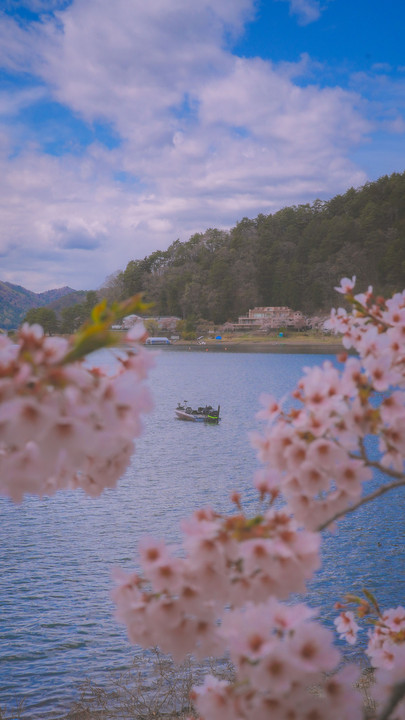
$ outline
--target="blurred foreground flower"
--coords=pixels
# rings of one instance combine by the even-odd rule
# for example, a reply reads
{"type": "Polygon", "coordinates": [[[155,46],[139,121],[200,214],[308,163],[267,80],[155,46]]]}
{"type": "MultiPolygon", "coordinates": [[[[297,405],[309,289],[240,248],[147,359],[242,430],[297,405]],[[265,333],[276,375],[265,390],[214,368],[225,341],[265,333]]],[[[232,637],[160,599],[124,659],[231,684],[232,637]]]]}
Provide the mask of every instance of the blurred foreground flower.
{"type": "Polygon", "coordinates": [[[20,502],[25,493],[49,495],[60,489],[81,488],[91,495],[98,495],[104,488],[114,486],[126,468],[134,449],[134,438],[141,433],[141,414],[151,410],[151,397],[143,382],[154,359],[138,343],[147,336],[141,321],[123,338],[110,330],[111,325],[126,315],[146,308],[138,295],[108,308],[105,300],[93,309],[91,319],[69,340],[58,337],[45,337],[41,326],[23,324],[15,343],[5,336],[0,336],[0,493],[20,502]],[[84,358],[97,349],[119,345],[121,349],[117,361],[118,369],[112,377],[99,368],[85,367],[84,358]]]}

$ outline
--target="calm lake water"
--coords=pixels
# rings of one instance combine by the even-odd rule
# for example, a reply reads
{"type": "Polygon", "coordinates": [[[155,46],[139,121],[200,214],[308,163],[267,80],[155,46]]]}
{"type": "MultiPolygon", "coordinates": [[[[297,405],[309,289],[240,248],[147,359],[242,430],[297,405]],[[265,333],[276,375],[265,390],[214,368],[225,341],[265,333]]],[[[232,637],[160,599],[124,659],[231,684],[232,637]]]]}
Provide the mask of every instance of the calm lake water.
{"type": "MultiPolygon", "coordinates": [[[[114,566],[133,568],[138,538],[148,533],[174,542],[179,539],[179,521],[198,507],[210,504],[221,510],[230,509],[229,493],[237,488],[254,510],[255,497],[250,484],[257,461],[247,441],[248,431],[261,427],[255,419],[261,391],[281,396],[294,386],[304,368],[334,356],[305,354],[205,353],[162,350],[151,376],[156,409],[145,421],[145,430],[129,468],[114,491],[107,491],[95,501],[78,492],[64,493],[40,500],[29,496],[20,506],[0,498],[0,708],[25,698],[25,718],[62,718],[76,697],[78,684],[86,677],[95,683],[106,684],[110,672],[127,669],[138,650],[129,645],[124,629],[114,621],[110,592],[112,587],[111,572],[114,566]],[[186,400],[192,405],[220,404],[222,421],[217,427],[174,420],[176,402],[186,400]]],[[[359,591],[364,585],[375,592],[384,607],[403,603],[405,558],[404,541],[403,493],[398,491],[364,507],[341,523],[336,535],[326,535],[323,548],[324,566],[311,584],[309,598],[313,607],[319,607],[326,624],[334,617],[333,604],[346,591],[359,591]]],[[[98,355],[102,364],[111,362],[106,351],[98,355]]]]}

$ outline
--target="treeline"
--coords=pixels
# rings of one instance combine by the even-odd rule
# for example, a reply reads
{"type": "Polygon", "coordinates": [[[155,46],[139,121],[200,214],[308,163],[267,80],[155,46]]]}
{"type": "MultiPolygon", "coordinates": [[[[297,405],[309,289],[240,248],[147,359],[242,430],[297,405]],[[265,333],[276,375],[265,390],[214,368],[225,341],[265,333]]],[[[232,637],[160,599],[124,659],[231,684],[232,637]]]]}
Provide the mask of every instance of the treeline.
{"type": "Polygon", "coordinates": [[[39,307],[28,310],[23,320],[31,324],[38,324],[42,326],[45,333],[50,335],[57,334],[70,334],[76,331],[90,316],[92,308],[99,302],[99,297],[97,291],[89,291],[85,293],[85,299],[83,303],[76,302],[57,311],[50,307],[39,307]]]}
{"type": "Polygon", "coordinates": [[[370,283],[379,293],[390,294],[405,288],[405,174],[394,173],[358,189],[351,188],[345,193],[325,202],[317,200],[312,204],[287,207],[271,215],[260,214],[256,219],[243,218],[230,232],[213,229],[194,235],[186,242],[175,241],[166,251],[156,251],[142,260],[131,260],[125,269],[109,277],[101,293],[112,299],[122,299],[142,290],[146,301],[154,302],[154,315],[174,315],[184,318],[202,318],[218,323],[233,320],[255,306],[286,305],[309,314],[327,310],[338,302],[334,287],[342,277],[356,275],[359,289],[364,290],[370,283]]]}

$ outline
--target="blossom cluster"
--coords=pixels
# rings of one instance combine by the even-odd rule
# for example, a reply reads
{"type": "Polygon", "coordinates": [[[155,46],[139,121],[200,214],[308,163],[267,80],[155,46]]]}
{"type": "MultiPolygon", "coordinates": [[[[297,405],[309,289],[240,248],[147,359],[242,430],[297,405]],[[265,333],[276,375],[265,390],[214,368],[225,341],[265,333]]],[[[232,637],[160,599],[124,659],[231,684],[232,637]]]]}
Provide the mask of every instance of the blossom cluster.
{"type": "Polygon", "coordinates": [[[194,689],[194,699],[202,718],[285,718],[355,720],[361,717],[361,697],[351,688],[359,672],[352,667],[323,683],[323,694],[308,695],[307,686],[322,682],[324,674],[335,669],[341,656],[333,645],[333,634],[313,620],[314,612],[304,604],[288,606],[279,601],[294,592],[305,590],[305,581],[319,565],[319,534],[298,529],[294,520],[281,510],[269,509],[261,515],[249,519],[241,513],[226,517],[207,508],[197,512],[182,524],[184,536],[182,555],[177,554],[163,542],[147,538],[140,542],[139,553],[142,573],[117,573],[118,586],[113,593],[118,618],[126,624],[130,640],[146,648],[157,645],[180,662],[189,652],[200,658],[229,654],[237,672],[237,683],[221,681],[209,676],[202,687],[194,689]],[[298,706],[301,714],[294,714],[298,706]]]}
{"type": "Polygon", "coordinates": [[[151,398],[143,382],[152,357],[140,347],[135,350],[132,345],[145,331],[139,328],[126,339],[130,344],[117,360],[118,370],[110,377],[98,368],[88,368],[83,361],[65,362],[72,348],[68,340],[60,337],[46,337],[40,325],[23,324],[15,343],[4,335],[0,335],[0,493],[20,502],[25,493],[49,495],[60,489],[81,488],[91,495],[98,495],[104,488],[114,486],[126,468],[134,449],[134,438],[141,432],[141,414],[151,409],[151,398]]]}
{"type": "Polygon", "coordinates": [[[363,422],[364,427],[380,437],[381,464],[386,468],[391,468],[400,473],[404,473],[405,439],[405,292],[395,294],[392,298],[385,300],[380,297],[375,298],[370,287],[366,294],[353,295],[351,291],[347,296],[354,306],[350,315],[343,308],[332,312],[328,327],[341,333],[344,346],[348,349],[353,348],[360,356],[362,367],[362,376],[358,379],[359,389],[359,401],[364,407],[355,430],[360,431],[363,422]],[[378,410],[372,408],[367,401],[373,391],[384,394],[378,410]]]}
{"type": "MultiPolygon", "coordinates": [[[[131,641],[145,647],[157,645],[180,660],[188,651],[197,656],[228,653],[236,669],[236,681],[229,682],[208,676],[203,685],[193,690],[194,702],[202,720],[244,720],[252,717],[279,720],[353,720],[363,717],[360,695],[353,690],[357,672],[351,667],[338,671],[339,657],[329,632],[314,620],[312,611],[304,605],[282,605],[291,592],[301,591],[319,563],[320,530],[359,505],[376,497],[376,491],[364,496],[375,466],[385,473],[382,492],[393,486],[404,485],[405,427],[405,292],[387,301],[374,297],[371,289],[364,295],[353,296],[354,280],[344,279],[339,289],[352,306],[351,314],[343,309],[333,312],[328,326],[343,334],[345,349],[353,348],[358,356],[341,356],[342,370],[327,362],[320,367],[305,370],[286,411],[281,402],[270,396],[264,397],[260,417],[268,422],[264,431],[251,437],[264,467],[254,478],[264,509],[261,515],[249,519],[241,510],[238,493],[233,496],[240,512],[232,517],[222,516],[209,509],[199,511],[183,525],[184,545],[175,553],[159,541],[147,540],[140,545],[141,573],[121,574],[114,595],[118,617],[126,624],[131,641]],[[367,436],[379,437],[379,460],[367,456],[367,436]],[[307,688],[326,677],[321,690],[313,695],[307,688]]],[[[377,670],[376,698],[383,704],[397,692],[390,711],[380,717],[404,720],[405,660],[402,625],[398,630],[398,610],[389,610],[369,638],[368,654],[377,670]],[[381,658],[393,657],[390,667],[381,658]]],[[[358,628],[353,612],[347,611],[336,620],[337,632],[354,644],[358,628]]]]}
{"type": "Polygon", "coordinates": [[[390,609],[382,613],[381,616],[375,624],[373,630],[369,632],[369,640],[367,649],[367,653],[371,659],[374,667],[390,669],[402,663],[402,667],[405,668],[405,608],[401,606],[394,609],[390,609]]]}
{"type": "Polygon", "coordinates": [[[233,684],[208,676],[201,687],[194,689],[194,699],[202,718],[214,718],[274,720],[324,720],[356,720],[362,718],[361,697],[353,688],[358,676],[358,670],[352,665],[322,681],[324,674],[335,669],[340,656],[333,644],[333,634],[312,619],[312,611],[305,605],[286,606],[271,598],[266,603],[258,604],[249,603],[243,608],[231,612],[225,617],[219,632],[227,641],[230,658],[234,665],[239,682],[233,684]],[[309,693],[307,688],[315,685],[322,688],[321,692],[309,693]]]}
{"type": "Polygon", "coordinates": [[[314,529],[328,523],[330,519],[343,513],[360,501],[365,485],[372,477],[371,463],[366,450],[366,437],[372,435],[379,437],[379,468],[400,480],[404,475],[405,434],[405,291],[386,301],[373,296],[371,289],[365,294],[352,296],[353,281],[343,279],[341,289],[352,304],[352,313],[342,309],[333,312],[325,326],[343,334],[344,347],[356,350],[357,356],[341,356],[344,365],[341,371],[327,361],[321,367],[307,368],[293,395],[293,408],[283,411],[283,404],[271,396],[262,396],[264,409],[257,415],[268,422],[264,433],[252,434],[252,441],[265,468],[260,477],[260,488],[271,496],[280,491],[287,501],[288,509],[302,525],[314,529]],[[375,402],[379,394],[382,401],[375,402]]]}
{"type": "Polygon", "coordinates": [[[239,607],[250,601],[260,602],[270,597],[287,598],[290,593],[305,590],[305,582],[319,566],[319,534],[306,531],[298,532],[295,521],[283,512],[271,509],[252,520],[241,514],[225,517],[207,508],[197,512],[183,524],[185,557],[179,557],[162,542],[145,539],[140,545],[140,561],[143,574],[121,575],[119,585],[114,593],[118,616],[127,626],[131,640],[147,648],[158,644],[163,651],[170,652],[180,661],[189,651],[200,657],[222,653],[226,648],[223,637],[218,631],[218,621],[223,617],[224,608],[239,607]]]}
{"type": "MultiPolygon", "coordinates": [[[[347,599],[358,602],[357,615],[361,618],[371,615],[372,628],[368,630],[368,641],[366,652],[375,671],[375,685],[372,690],[373,699],[382,707],[386,706],[392,696],[402,686],[404,698],[405,692],[405,608],[401,606],[381,612],[372,593],[367,593],[368,601],[349,595],[347,599]]],[[[351,644],[355,644],[360,627],[356,621],[354,611],[342,611],[335,621],[336,628],[341,637],[351,644]]],[[[405,720],[405,700],[400,697],[393,716],[397,720],[405,720]]]]}

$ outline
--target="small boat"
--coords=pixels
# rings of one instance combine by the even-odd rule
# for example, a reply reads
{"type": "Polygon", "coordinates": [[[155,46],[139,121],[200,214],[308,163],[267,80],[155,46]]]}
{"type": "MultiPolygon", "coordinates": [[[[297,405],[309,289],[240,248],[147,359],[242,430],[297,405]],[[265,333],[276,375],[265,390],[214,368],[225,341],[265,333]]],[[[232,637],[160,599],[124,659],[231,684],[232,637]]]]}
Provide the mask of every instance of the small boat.
{"type": "Polygon", "coordinates": [[[210,405],[202,407],[198,407],[198,409],[194,409],[187,405],[187,401],[184,402],[182,406],[179,402],[175,411],[177,419],[194,422],[202,422],[212,424],[218,424],[220,420],[219,411],[220,413],[220,405],[216,410],[210,405]]]}

